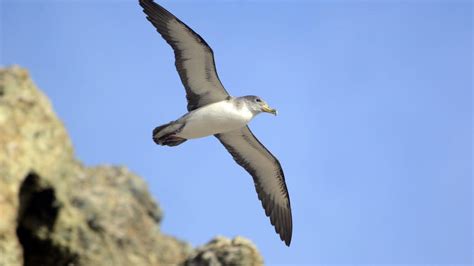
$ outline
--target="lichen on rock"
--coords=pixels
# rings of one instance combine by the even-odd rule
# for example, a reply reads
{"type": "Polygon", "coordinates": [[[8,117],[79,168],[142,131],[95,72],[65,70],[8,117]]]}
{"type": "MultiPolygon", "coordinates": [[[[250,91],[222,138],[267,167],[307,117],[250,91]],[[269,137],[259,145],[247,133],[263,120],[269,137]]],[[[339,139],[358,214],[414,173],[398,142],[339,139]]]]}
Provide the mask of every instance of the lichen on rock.
{"type": "Polygon", "coordinates": [[[263,261],[255,246],[249,241],[239,238],[232,240],[219,238],[200,248],[193,249],[190,244],[162,233],[159,226],[163,216],[161,209],[151,196],[144,180],[123,167],[113,166],[84,167],[75,157],[72,144],[62,123],[56,116],[47,97],[33,84],[26,70],[19,67],[0,69],[0,266],[31,265],[173,265],[181,264],[192,265],[262,265],[263,261]]]}
{"type": "Polygon", "coordinates": [[[242,237],[237,237],[231,240],[221,236],[218,236],[202,247],[198,247],[184,263],[185,266],[191,266],[210,265],[214,266],[227,265],[243,265],[254,266],[263,264],[263,259],[252,242],[242,237]]]}

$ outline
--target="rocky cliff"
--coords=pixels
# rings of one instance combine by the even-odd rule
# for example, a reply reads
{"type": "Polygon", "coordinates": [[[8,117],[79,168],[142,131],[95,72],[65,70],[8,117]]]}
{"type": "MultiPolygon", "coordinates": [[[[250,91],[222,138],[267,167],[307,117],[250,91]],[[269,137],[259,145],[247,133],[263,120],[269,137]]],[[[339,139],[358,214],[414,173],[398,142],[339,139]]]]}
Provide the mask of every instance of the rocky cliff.
{"type": "Polygon", "coordinates": [[[162,233],[159,228],[163,213],[151,196],[144,181],[125,168],[112,166],[86,167],[75,158],[71,142],[63,125],[56,116],[46,96],[33,84],[26,70],[16,67],[0,69],[0,266],[31,265],[173,265],[262,265],[262,259],[252,242],[239,237],[232,240],[221,237],[216,238],[204,246],[194,249],[187,243],[162,233]]]}

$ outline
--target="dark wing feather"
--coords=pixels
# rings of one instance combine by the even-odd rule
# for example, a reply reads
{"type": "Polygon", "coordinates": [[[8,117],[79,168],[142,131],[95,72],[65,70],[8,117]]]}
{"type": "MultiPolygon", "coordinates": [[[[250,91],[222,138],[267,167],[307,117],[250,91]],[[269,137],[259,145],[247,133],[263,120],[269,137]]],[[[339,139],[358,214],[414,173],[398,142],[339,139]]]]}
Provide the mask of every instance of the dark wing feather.
{"type": "Polygon", "coordinates": [[[231,154],[236,162],[252,175],[258,196],[261,201],[266,214],[270,219],[281,239],[289,246],[291,241],[292,233],[292,218],[289,194],[287,189],[283,172],[279,162],[258,140],[253,134],[248,127],[230,132],[215,135],[231,154]]]}
{"type": "Polygon", "coordinates": [[[186,95],[188,102],[188,110],[190,111],[208,104],[226,99],[229,95],[220,81],[216,70],[213,52],[205,40],[185,24],[168,11],[151,0],[139,0],[140,5],[142,6],[148,20],[155,26],[157,30],[166,41],[173,49],[175,54],[175,64],[182,82],[186,90],[186,95]]]}

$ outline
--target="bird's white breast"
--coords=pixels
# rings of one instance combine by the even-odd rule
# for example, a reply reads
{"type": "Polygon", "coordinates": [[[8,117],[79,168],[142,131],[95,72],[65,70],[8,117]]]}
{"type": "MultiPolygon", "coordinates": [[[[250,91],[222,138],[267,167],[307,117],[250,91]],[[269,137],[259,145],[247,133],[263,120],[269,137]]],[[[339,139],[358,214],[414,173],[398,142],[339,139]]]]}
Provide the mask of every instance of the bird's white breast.
{"type": "Polygon", "coordinates": [[[214,103],[197,109],[187,114],[181,118],[185,124],[182,130],[178,134],[178,136],[188,139],[198,138],[202,137],[230,131],[244,127],[254,116],[244,103],[239,109],[232,101],[226,100],[220,102],[214,103]]]}

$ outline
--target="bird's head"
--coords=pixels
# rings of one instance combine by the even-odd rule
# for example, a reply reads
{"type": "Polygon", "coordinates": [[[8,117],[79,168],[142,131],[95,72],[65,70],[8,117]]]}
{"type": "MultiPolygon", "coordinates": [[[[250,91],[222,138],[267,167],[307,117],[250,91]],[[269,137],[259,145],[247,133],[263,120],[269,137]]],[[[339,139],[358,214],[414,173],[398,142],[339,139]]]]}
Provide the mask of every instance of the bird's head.
{"type": "Polygon", "coordinates": [[[277,115],[277,110],[270,107],[261,97],[255,96],[244,96],[244,98],[249,109],[256,114],[263,112],[270,113],[274,115],[277,115]]]}

